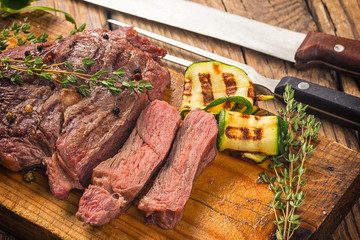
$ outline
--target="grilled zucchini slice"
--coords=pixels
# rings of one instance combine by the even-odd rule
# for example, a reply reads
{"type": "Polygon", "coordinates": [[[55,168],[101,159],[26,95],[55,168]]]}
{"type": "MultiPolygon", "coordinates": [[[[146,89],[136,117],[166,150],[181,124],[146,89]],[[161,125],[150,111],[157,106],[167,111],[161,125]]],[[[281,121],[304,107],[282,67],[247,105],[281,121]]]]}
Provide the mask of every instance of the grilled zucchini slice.
{"type": "Polygon", "coordinates": [[[206,61],[202,62],[197,62],[190,65],[185,72],[185,81],[183,97],[181,107],[181,111],[182,115],[190,110],[200,108],[214,114],[218,114],[220,110],[224,108],[228,110],[239,109],[251,113],[254,102],[255,94],[253,84],[247,74],[240,68],[217,61],[206,61]]]}
{"type": "Polygon", "coordinates": [[[219,126],[218,143],[218,149],[221,151],[228,149],[245,152],[259,153],[265,155],[277,155],[282,153],[284,149],[284,145],[283,141],[287,133],[287,125],[279,116],[255,116],[232,111],[228,111],[223,109],[219,112],[218,121],[219,126]]]}

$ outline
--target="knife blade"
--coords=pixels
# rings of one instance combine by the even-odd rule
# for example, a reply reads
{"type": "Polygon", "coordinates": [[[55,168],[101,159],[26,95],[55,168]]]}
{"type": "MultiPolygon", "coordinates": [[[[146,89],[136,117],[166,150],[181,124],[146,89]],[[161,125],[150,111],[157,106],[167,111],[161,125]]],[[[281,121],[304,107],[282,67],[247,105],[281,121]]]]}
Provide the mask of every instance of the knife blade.
{"type": "Polygon", "coordinates": [[[125,13],[197,33],[229,42],[264,53],[291,62],[295,62],[295,67],[302,69],[306,69],[312,67],[328,67],[338,70],[348,72],[356,76],[360,76],[360,41],[338,37],[318,32],[310,32],[306,34],[296,32],[259,22],[189,1],[185,0],[135,0],[85,0],[85,1],[125,13]]]}
{"type": "MultiPolygon", "coordinates": [[[[294,77],[287,76],[282,78],[281,80],[277,80],[265,77],[256,72],[256,70],[250,66],[233,60],[195,47],[142,29],[135,27],[133,27],[137,32],[143,35],[166,43],[213,60],[216,60],[231,65],[237,66],[246,72],[255,85],[258,85],[267,89],[273,93],[278,98],[282,101],[282,95],[285,90],[286,85],[291,85],[295,92],[294,99],[303,103],[309,105],[309,112],[325,119],[330,120],[341,125],[355,129],[360,130],[360,98],[347,94],[343,92],[328,88],[294,77]]],[[[193,62],[167,54],[163,59],[188,67],[193,62]]],[[[128,27],[129,25],[113,19],[107,21],[121,27],[128,27]]]]}

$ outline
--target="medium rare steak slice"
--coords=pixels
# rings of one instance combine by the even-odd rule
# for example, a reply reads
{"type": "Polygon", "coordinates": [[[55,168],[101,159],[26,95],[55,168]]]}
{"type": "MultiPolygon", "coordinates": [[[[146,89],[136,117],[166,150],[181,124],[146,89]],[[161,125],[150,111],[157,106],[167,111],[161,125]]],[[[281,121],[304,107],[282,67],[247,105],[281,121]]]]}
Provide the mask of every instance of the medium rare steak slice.
{"type": "Polygon", "coordinates": [[[54,156],[46,162],[51,192],[59,199],[66,199],[68,195],[69,190],[73,188],[84,188],[89,184],[93,168],[103,161],[115,155],[118,150],[124,143],[133,128],[140,113],[145,107],[147,103],[147,96],[142,93],[124,91],[117,95],[111,95],[106,88],[100,87],[92,91],[89,97],[82,98],[80,101],[66,108],[64,112],[64,120],[61,133],[56,142],[57,151],[55,156],[54,156]]]}
{"type": "Polygon", "coordinates": [[[213,115],[201,110],[192,110],[185,118],[176,136],[173,146],[164,166],[160,171],[148,193],[141,200],[138,207],[146,216],[147,223],[157,225],[162,228],[167,229],[171,229],[175,227],[181,219],[184,211],[185,204],[189,198],[192,187],[196,179],[208,165],[213,161],[217,154],[216,141],[218,129],[216,121],[213,115]]]}
{"type": "Polygon", "coordinates": [[[133,131],[121,150],[113,157],[103,162],[95,168],[93,172],[92,183],[86,191],[80,200],[79,209],[76,215],[79,219],[90,225],[104,225],[126,211],[126,210],[164,160],[168,152],[181,120],[179,113],[174,108],[164,101],[154,101],[142,112],[133,131]]]}

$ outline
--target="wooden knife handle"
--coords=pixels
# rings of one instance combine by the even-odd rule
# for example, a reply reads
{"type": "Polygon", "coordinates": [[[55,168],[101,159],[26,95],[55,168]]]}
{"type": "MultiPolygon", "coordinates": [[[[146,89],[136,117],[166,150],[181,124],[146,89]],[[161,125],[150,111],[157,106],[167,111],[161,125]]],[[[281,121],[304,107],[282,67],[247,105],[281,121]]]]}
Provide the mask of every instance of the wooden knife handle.
{"type": "Polygon", "coordinates": [[[338,70],[350,73],[356,76],[360,76],[360,41],[340,37],[318,32],[309,32],[295,54],[295,67],[299,69],[307,69],[313,67],[329,67],[338,70]]]}

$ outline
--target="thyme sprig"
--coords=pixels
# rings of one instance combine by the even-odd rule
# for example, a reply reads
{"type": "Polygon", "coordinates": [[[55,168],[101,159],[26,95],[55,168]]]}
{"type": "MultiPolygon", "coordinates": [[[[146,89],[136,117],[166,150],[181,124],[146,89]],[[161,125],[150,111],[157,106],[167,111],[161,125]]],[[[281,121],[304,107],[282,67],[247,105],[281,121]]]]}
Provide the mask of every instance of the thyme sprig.
{"type": "Polygon", "coordinates": [[[279,115],[288,123],[288,130],[287,135],[284,141],[285,146],[285,150],[283,154],[272,158],[272,164],[269,165],[274,171],[275,175],[271,177],[265,173],[261,173],[260,176],[264,182],[270,183],[270,187],[274,194],[270,207],[274,210],[275,218],[274,222],[277,228],[276,235],[276,239],[290,239],[296,229],[300,228],[300,215],[295,211],[301,207],[307,194],[302,191],[302,187],[307,183],[304,177],[306,171],[305,162],[311,158],[315,149],[312,144],[312,141],[317,139],[319,130],[321,126],[321,122],[315,122],[314,116],[306,114],[307,105],[304,105],[294,100],[294,90],[287,86],[283,95],[286,108],[279,108],[279,115]]]}
{"type": "Polygon", "coordinates": [[[28,30],[32,27],[28,24],[26,23],[19,25],[15,20],[10,27],[11,28],[3,28],[0,34],[0,53],[6,49],[9,45],[9,43],[12,39],[16,40],[16,45],[19,46],[24,45],[29,43],[33,43],[46,42],[49,34],[45,33],[36,37],[34,33],[33,33],[28,30]]]}
{"type": "Polygon", "coordinates": [[[12,74],[8,78],[12,84],[23,84],[21,76],[18,72],[25,72],[30,77],[37,76],[50,82],[54,81],[61,84],[63,88],[67,88],[71,85],[75,87],[79,93],[87,97],[96,86],[102,86],[108,89],[113,94],[119,94],[123,89],[127,89],[129,91],[136,89],[141,92],[143,92],[147,89],[153,89],[153,85],[144,80],[140,81],[118,81],[124,76],[123,67],[115,71],[99,71],[91,75],[86,73],[87,67],[95,64],[95,60],[88,58],[82,59],[81,64],[77,65],[69,61],[49,65],[45,64],[41,58],[35,58],[34,60],[32,55],[28,55],[24,60],[13,60],[6,57],[4,59],[0,59],[0,78],[5,78],[7,72],[12,71],[12,74]],[[79,84],[79,80],[85,80],[88,84],[79,84]]]}
{"type": "MultiPolygon", "coordinates": [[[[16,46],[21,46],[26,44],[35,43],[45,42],[47,41],[49,36],[46,32],[39,36],[35,36],[34,32],[30,32],[31,25],[27,23],[26,23],[19,25],[15,20],[9,28],[4,27],[0,33],[0,53],[5,50],[6,50],[12,40],[16,40],[16,46]]],[[[69,34],[72,35],[76,34],[76,33],[84,31],[86,27],[85,23],[80,26],[73,29],[69,34]]],[[[54,39],[55,41],[64,38],[62,37],[64,36],[60,35],[54,39]]]]}

